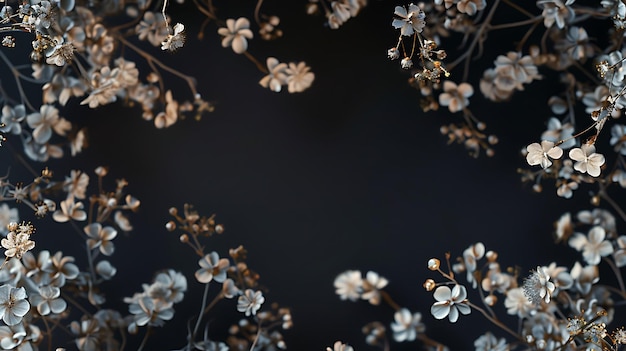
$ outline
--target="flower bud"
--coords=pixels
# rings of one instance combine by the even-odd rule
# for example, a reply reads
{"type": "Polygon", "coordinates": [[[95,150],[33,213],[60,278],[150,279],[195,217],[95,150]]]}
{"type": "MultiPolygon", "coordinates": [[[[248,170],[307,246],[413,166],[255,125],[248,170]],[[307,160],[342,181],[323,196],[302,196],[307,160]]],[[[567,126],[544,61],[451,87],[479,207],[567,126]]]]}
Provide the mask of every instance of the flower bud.
{"type": "Polygon", "coordinates": [[[428,279],[424,282],[423,287],[424,287],[426,291],[432,291],[436,286],[436,284],[434,280],[432,279],[428,279]]]}
{"type": "Polygon", "coordinates": [[[440,265],[440,260],[436,258],[432,258],[428,260],[428,269],[432,270],[430,271],[435,271],[439,269],[440,265]]]}
{"type": "Polygon", "coordinates": [[[171,221],[170,221],[166,223],[166,229],[171,232],[172,230],[173,232],[176,228],[176,226],[175,222],[171,221]]]}

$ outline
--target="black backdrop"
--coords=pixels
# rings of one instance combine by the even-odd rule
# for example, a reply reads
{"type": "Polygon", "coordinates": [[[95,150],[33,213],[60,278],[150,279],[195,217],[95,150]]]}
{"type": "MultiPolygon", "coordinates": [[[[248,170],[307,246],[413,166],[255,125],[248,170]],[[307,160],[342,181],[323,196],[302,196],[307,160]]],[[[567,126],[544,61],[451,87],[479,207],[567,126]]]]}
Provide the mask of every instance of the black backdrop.
{"type": "MultiPolygon", "coordinates": [[[[488,330],[501,334],[476,313],[461,319],[456,325],[432,319],[429,310],[434,298],[420,286],[427,277],[438,278],[426,269],[426,259],[450,251],[454,258],[476,240],[499,252],[501,263],[529,270],[570,252],[551,243],[552,222],[563,212],[587,208],[585,190],[579,191],[571,201],[561,200],[550,187],[544,194],[535,194],[520,181],[515,169],[527,166],[518,151],[538,138],[549,115],[546,103],[551,85],[535,81],[532,90],[518,93],[510,104],[489,104],[477,92],[470,106],[500,139],[494,158],[471,159],[460,145],[448,146],[438,127],[460,118],[443,111],[425,114],[419,108],[419,93],[407,85],[407,74],[386,58],[386,50],[396,42],[396,33],[390,25],[396,2],[375,1],[337,31],[324,27],[322,17],[306,16],[303,2],[267,2],[266,13],[280,16],[285,38],[268,44],[255,37],[248,49],[258,57],[276,56],[282,61],[305,60],[317,75],[313,87],[303,94],[274,93],[257,85],[262,75],[247,59],[221,47],[214,26],[209,25],[203,42],[190,35],[187,45],[174,55],[164,54],[163,60],[198,78],[198,90],[216,105],[216,110],[199,121],[187,120],[161,131],[139,117],[141,112],[112,105],[93,111],[73,103],[61,113],[74,122],[89,128],[90,147],[77,157],[48,163],[59,176],[77,167],[91,172],[97,165],[109,165],[111,177],[128,179],[130,193],[142,200],[141,210],[131,218],[135,229],[130,236],[118,236],[112,263],[119,269],[116,279],[105,286],[111,305],[124,309],[121,298],[141,289],[141,284],[150,282],[154,271],[168,267],[185,272],[190,288],[175,317],[149,344],[149,350],[163,350],[184,345],[187,318],[199,308],[202,285],[193,281],[198,259],[166,229],[168,207],[192,203],[201,214],[215,213],[227,229],[225,235],[207,240],[207,247],[226,255],[228,248],[243,244],[249,251],[249,266],[261,274],[261,283],[269,288],[265,300],[293,308],[294,329],[283,333],[289,350],[321,350],[340,339],[362,350],[368,349],[359,328],[371,320],[379,320],[388,326],[394,316],[389,306],[372,307],[365,302],[341,302],[334,293],[333,279],[346,269],[374,270],[391,280],[387,290],[401,306],[423,313],[428,333],[456,350],[470,349],[478,336],[488,330]]],[[[65,228],[46,219],[37,234],[38,247],[74,253],[80,263],[83,248],[65,228]]],[[[493,63],[496,54],[514,49],[509,34],[493,38],[492,49],[472,65],[474,79],[493,63]]],[[[219,337],[238,316],[232,301],[211,316],[211,334],[219,337]]],[[[190,34],[198,31],[198,14],[172,4],[173,20],[185,23],[190,34]]],[[[222,17],[252,16],[239,8],[252,9],[250,2],[232,0],[223,5],[222,17]]],[[[12,164],[12,180],[26,174],[5,150],[2,157],[12,164]]],[[[415,349],[416,344],[393,344],[393,349],[415,349]]],[[[185,85],[176,85],[176,94],[185,94],[185,85]]],[[[452,55],[459,41],[454,39],[449,46],[452,55]]],[[[571,266],[571,256],[562,265],[571,266]]],[[[453,72],[453,80],[462,74],[453,72]]]]}

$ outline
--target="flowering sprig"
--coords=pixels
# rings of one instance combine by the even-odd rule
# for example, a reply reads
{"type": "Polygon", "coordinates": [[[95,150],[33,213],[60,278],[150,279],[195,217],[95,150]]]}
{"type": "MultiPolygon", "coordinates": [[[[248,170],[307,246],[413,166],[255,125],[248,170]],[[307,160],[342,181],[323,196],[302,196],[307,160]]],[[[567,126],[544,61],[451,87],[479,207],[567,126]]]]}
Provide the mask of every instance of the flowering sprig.
{"type": "MultiPolygon", "coordinates": [[[[393,341],[398,342],[410,342],[420,340],[426,348],[431,347],[440,350],[447,349],[443,344],[428,337],[425,332],[425,326],[420,312],[411,312],[408,308],[399,306],[384,289],[389,283],[387,279],[372,271],[368,271],[364,277],[359,270],[348,270],[338,275],[334,281],[335,290],[340,299],[354,301],[365,300],[374,305],[379,305],[383,301],[394,309],[393,321],[390,325],[393,341]]],[[[363,327],[363,333],[366,335],[365,339],[367,344],[380,347],[386,350],[389,349],[389,341],[387,335],[387,330],[381,322],[375,321],[369,323],[363,327]]],[[[335,343],[335,351],[339,344],[335,343]]]]}
{"type": "Polygon", "coordinates": [[[250,269],[245,261],[247,257],[247,252],[242,246],[229,250],[228,257],[220,257],[216,251],[206,253],[205,248],[201,243],[201,239],[224,233],[225,229],[223,225],[216,222],[214,214],[208,217],[199,215],[190,204],[185,204],[182,213],[175,207],[170,208],[169,213],[175,219],[166,223],[166,229],[171,232],[182,231],[179,240],[190,247],[200,258],[198,262],[199,269],[195,272],[195,280],[199,283],[204,284],[204,291],[202,305],[194,326],[187,337],[188,342],[184,350],[213,346],[226,345],[233,347],[242,347],[253,350],[256,345],[260,347],[277,347],[283,350],[286,346],[280,330],[288,330],[292,325],[290,309],[280,307],[276,304],[272,304],[270,308],[261,310],[265,305],[266,298],[258,283],[259,275],[250,269]],[[224,299],[237,301],[233,309],[246,316],[236,324],[229,329],[230,336],[225,343],[217,343],[208,339],[205,334],[204,340],[198,340],[201,323],[203,319],[212,309],[216,304],[224,299]],[[218,283],[219,289],[209,302],[209,286],[218,283]]]}

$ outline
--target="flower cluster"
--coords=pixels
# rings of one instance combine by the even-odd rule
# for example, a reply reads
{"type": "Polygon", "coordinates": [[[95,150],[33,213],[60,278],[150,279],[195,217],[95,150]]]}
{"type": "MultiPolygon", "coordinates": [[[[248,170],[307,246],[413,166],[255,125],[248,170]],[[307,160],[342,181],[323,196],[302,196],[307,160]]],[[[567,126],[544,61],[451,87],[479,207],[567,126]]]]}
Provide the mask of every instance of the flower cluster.
{"type": "MultiPolygon", "coordinates": [[[[439,350],[445,349],[444,345],[427,337],[425,333],[425,326],[422,321],[422,314],[418,312],[411,312],[408,308],[399,306],[384,289],[389,283],[387,279],[372,271],[368,271],[364,277],[359,270],[348,270],[338,275],[334,281],[336,292],[340,299],[353,301],[366,300],[373,305],[378,305],[383,301],[392,307],[395,311],[390,327],[392,333],[392,337],[395,342],[408,342],[419,340],[426,346],[433,347],[439,350]]],[[[367,344],[374,346],[381,346],[388,345],[387,330],[382,323],[377,321],[366,324],[363,328],[367,344]]],[[[336,342],[334,350],[344,350],[344,348],[337,349],[343,344],[336,342]]],[[[445,293],[441,292],[441,296],[445,299],[445,293]]],[[[445,309],[443,301],[440,308],[445,309]]]]}

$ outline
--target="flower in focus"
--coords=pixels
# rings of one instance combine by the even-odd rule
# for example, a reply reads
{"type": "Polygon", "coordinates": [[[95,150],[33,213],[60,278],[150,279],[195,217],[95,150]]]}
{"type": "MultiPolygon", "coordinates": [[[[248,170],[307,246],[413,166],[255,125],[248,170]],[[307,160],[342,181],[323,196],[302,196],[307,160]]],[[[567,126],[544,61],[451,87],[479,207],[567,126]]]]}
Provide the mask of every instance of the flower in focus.
{"type": "Polygon", "coordinates": [[[402,36],[409,36],[415,33],[421,33],[425,25],[425,14],[416,4],[410,3],[408,10],[402,6],[396,6],[395,9],[394,14],[400,18],[394,18],[392,22],[393,27],[400,30],[402,36]]]}
{"type": "Polygon", "coordinates": [[[164,50],[174,51],[182,47],[183,47],[185,40],[184,25],[178,22],[173,28],[174,33],[167,36],[166,40],[161,43],[161,49],[164,50]]]}
{"type": "Polygon", "coordinates": [[[2,246],[6,249],[5,254],[6,258],[21,258],[23,254],[30,250],[34,248],[35,242],[30,240],[30,234],[26,232],[20,232],[10,231],[7,235],[7,237],[2,239],[0,242],[2,246]]]}
{"type": "Polygon", "coordinates": [[[540,143],[542,144],[536,143],[529,144],[526,149],[528,153],[526,156],[527,163],[532,166],[537,165],[541,165],[542,168],[546,169],[552,165],[550,158],[554,159],[558,159],[563,155],[563,150],[559,147],[554,145],[554,143],[550,141],[545,140],[540,143]]]}
{"type": "Polygon", "coordinates": [[[436,289],[433,295],[437,301],[431,307],[431,314],[437,319],[442,319],[447,316],[452,323],[458,321],[459,313],[466,315],[470,313],[471,309],[466,298],[467,298],[467,292],[465,287],[461,285],[456,285],[451,289],[446,286],[441,286],[436,289]]]}
{"type": "Polygon", "coordinates": [[[265,299],[261,291],[256,291],[256,292],[251,289],[246,289],[242,295],[238,297],[237,310],[240,312],[245,312],[245,316],[255,315],[265,300],[265,299]]]}
{"type": "Polygon", "coordinates": [[[336,293],[340,298],[342,300],[346,300],[355,301],[359,299],[361,295],[363,283],[361,272],[357,270],[349,270],[338,275],[334,281],[334,285],[336,289],[336,293]]]}
{"type": "Polygon", "coordinates": [[[457,112],[462,110],[469,105],[469,97],[473,96],[474,91],[471,85],[467,83],[462,83],[459,85],[451,81],[447,80],[443,82],[443,91],[445,92],[439,95],[439,101],[440,105],[444,106],[448,106],[450,112],[457,112]]]}
{"type": "Polygon", "coordinates": [[[544,269],[539,265],[536,270],[532,272],[530,276],[523,280],[523,290],[524,294],[528,299],[529,301],[535,304],[539,304],[542,300],[549,304],[552,294],[556,287],[554,283],[550,281],[550,277],[544,269]]]}
{"type": "Polygon", "coordinates": [[[613,246],[607,239],[605,241],[606,235],[605,229],[601,226],[593,226],[586,237],[583,233],[575,233],[568,242],[570,246],[578,251],[582,251],[583,257],[588,264],[592,265],[596,265],[600,263],[601,257],[605,257],[611,255],[613,252],[613,246]]]}
{"type": "Polygon", "coordinates": [[[0,315],[2,319],[8,326],[12,326],[18,324],[30,309],[30,305],[26,299],[26,292],[23,287],[17,288],[11,286],[7,284],[0,286],[0,315]]]}
{"type": "Polygon", "coordinates": [[[600,167],[605,163],[605,157],[601,154],[595,152],[595,145],[584,144],[579,148],[570,149],[569,156],[573,161],[577,161],[574,165],[574,169],[582,173],[587,173],[591,176],[596,177],[600,175],[601,171],[600,167]]]}
{"type": "Polygon", "coordinates": [[[224,48],[231,46],[234,52],[238,54],[242,54],[246,51],[248,46],[247,39],[253,39],[253,32],[249,29],[250,23],[248,19],[242,17],[236,20],[232,19],[227,19],[226,23],[227,27],[218,28],[218,34],[223,35],[222,44],[224,48]]]}
{"type": "Polygon", "coordinates": [[[416,339],[418,333],[423,333],[425,330],[425,325],[421,322],[422,316],[419,312],[413,314],[405,307],[394,313],[394,322],[391,323],[391,328],[393,331],[393,337],[396,342],[411,341],[416,339]]]}

